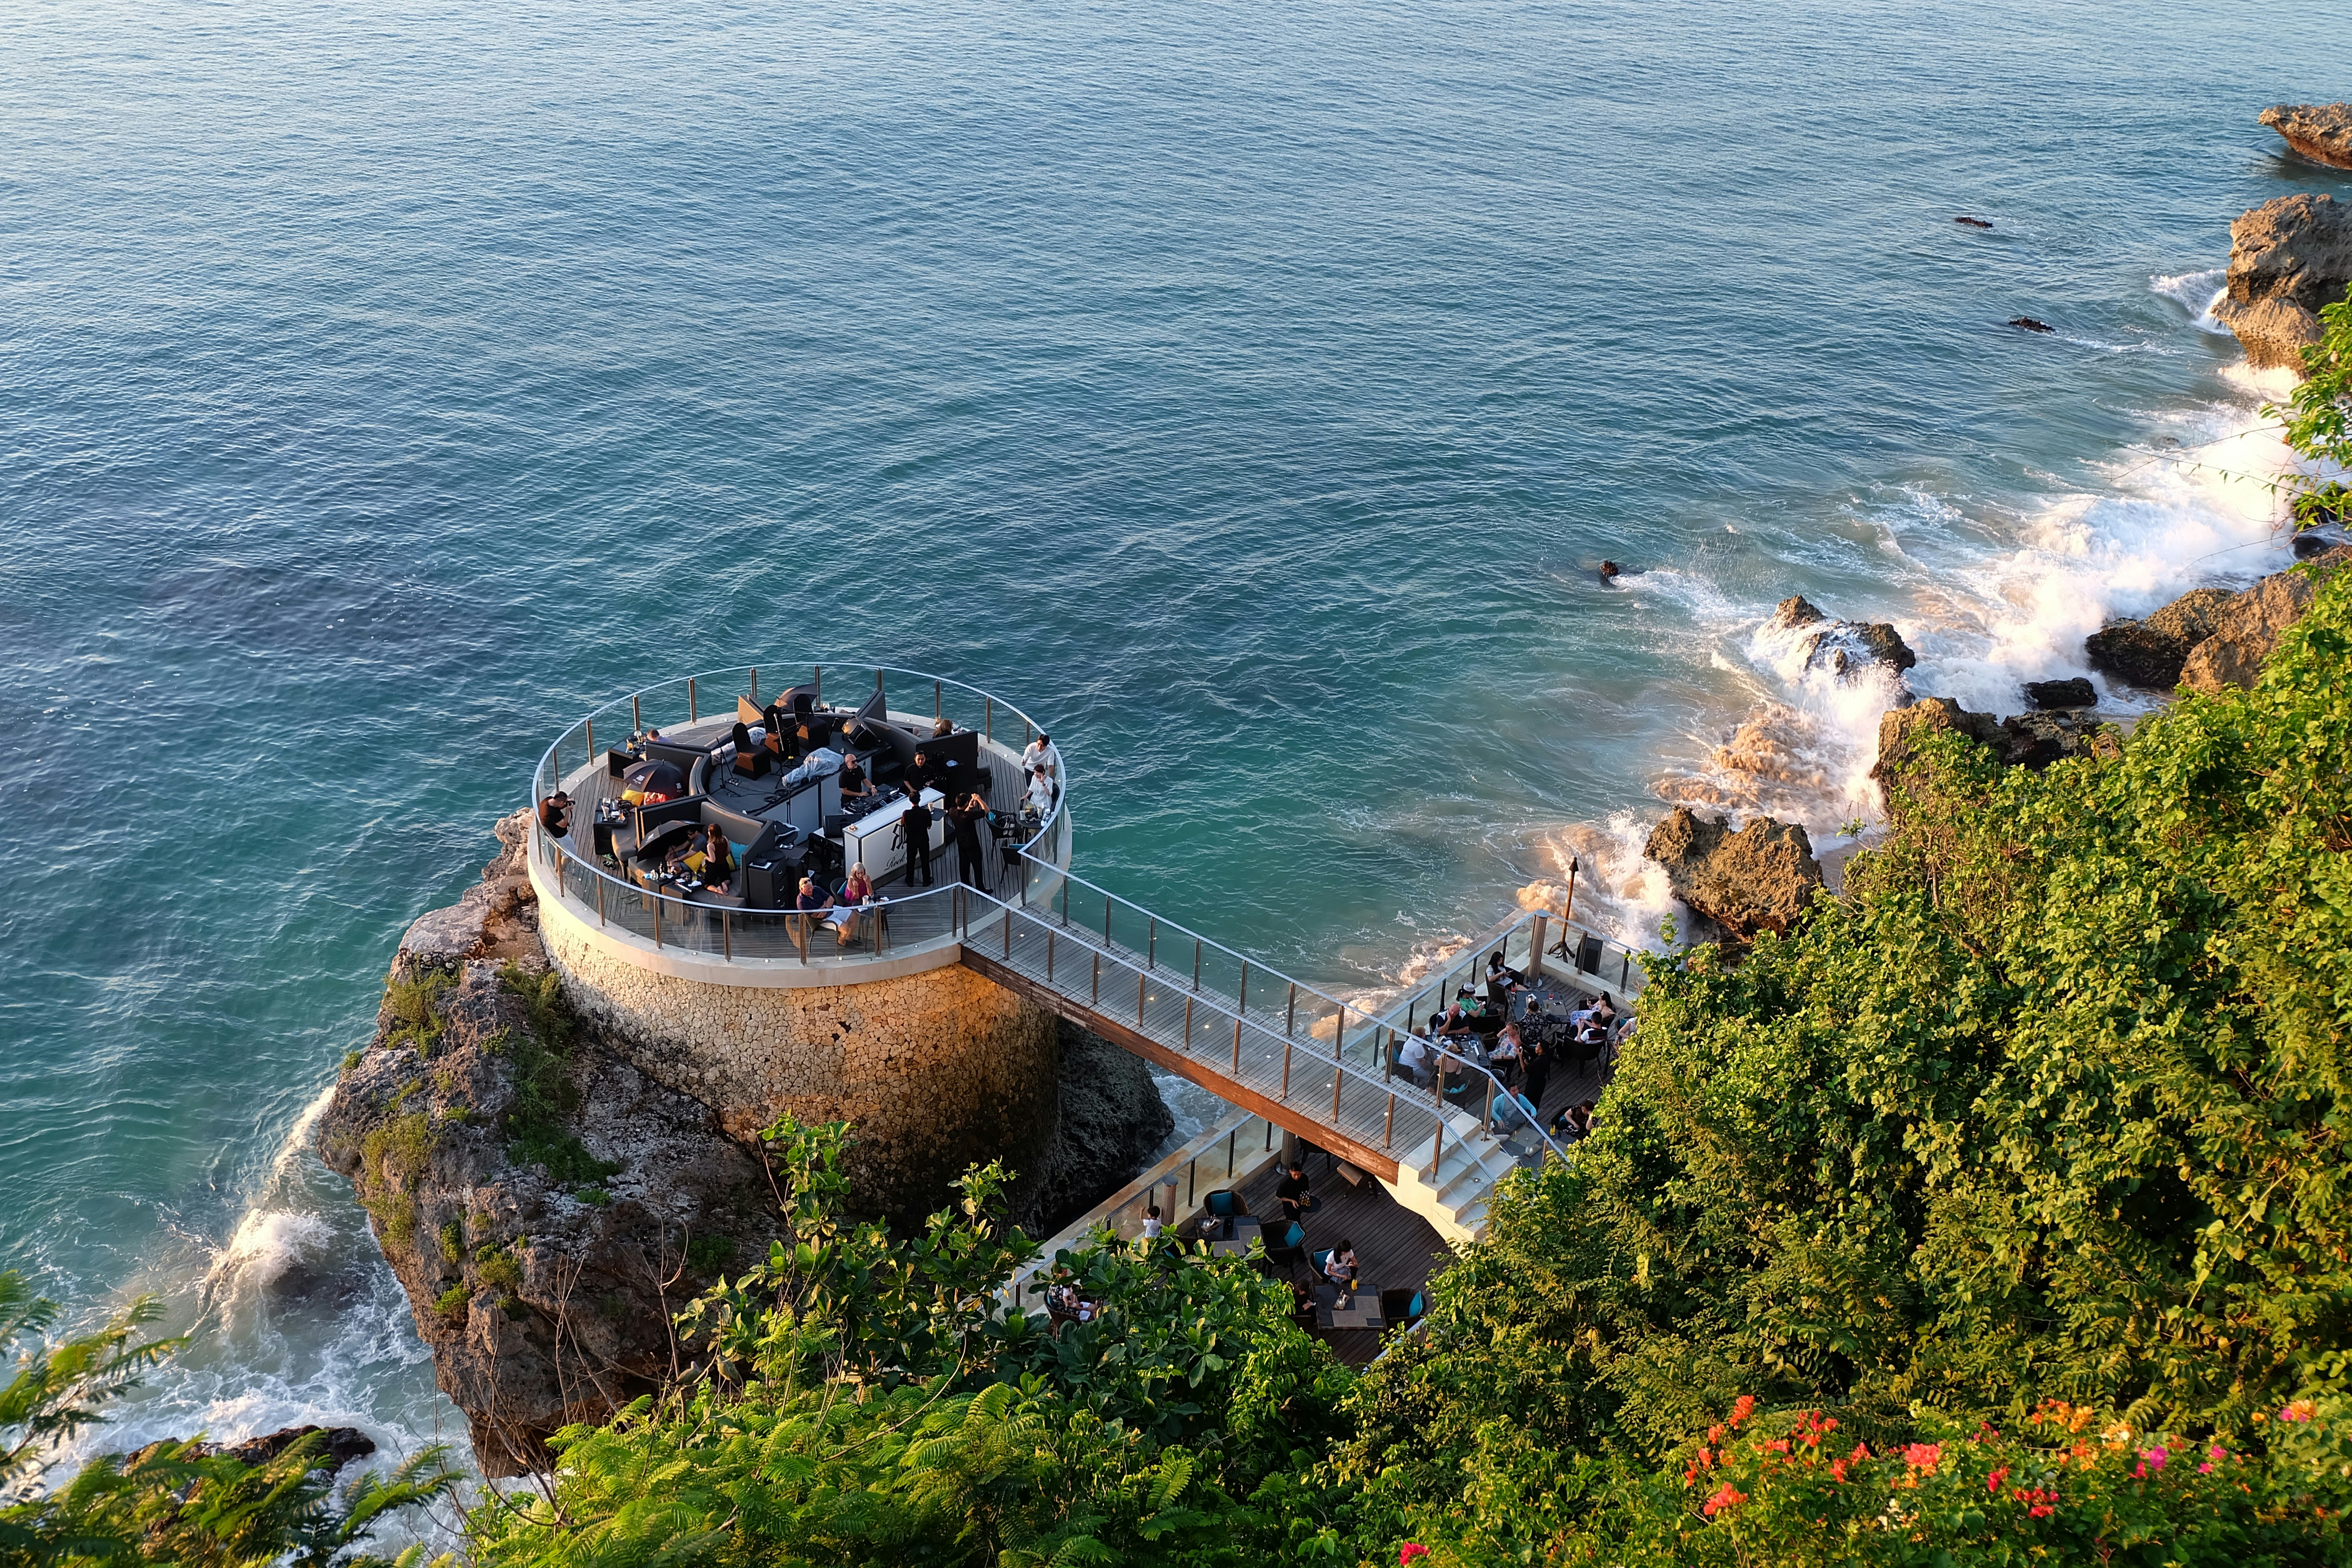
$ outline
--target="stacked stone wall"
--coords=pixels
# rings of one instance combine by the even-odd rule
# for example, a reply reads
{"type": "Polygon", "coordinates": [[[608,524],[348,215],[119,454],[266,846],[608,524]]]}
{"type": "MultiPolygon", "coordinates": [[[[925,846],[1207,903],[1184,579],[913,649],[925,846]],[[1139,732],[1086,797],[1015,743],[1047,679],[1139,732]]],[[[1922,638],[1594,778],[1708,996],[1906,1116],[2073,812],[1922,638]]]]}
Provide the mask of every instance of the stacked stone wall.
{"type": "Polygon", "coordinates": [[[1054,1016],[959,964],[854,985],[788,988],[734,987],[659,973],[631,962],[567,920],[544,921],[541,937],[575,1009],[604,1028],[607,1047],[656,1080],[709,1105],[728,1135],[748,1141],[787,1110],[803,1121],[844,1120],[856,1125],[850,1173],[862,1207],[905,1220],[934,1209],[966,1166],[996,1158],[1023,1172],[1036,1163],[1055,1128],[1060,1051],[1054,1016]]]}

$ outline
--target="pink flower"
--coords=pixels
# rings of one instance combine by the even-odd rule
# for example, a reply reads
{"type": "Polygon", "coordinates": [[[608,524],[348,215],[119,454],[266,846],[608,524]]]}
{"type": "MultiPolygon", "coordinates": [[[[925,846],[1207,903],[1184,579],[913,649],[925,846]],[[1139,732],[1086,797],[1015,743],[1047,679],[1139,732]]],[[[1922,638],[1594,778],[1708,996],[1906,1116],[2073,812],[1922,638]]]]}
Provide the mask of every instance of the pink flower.
{"type": "Polygon", "coordinates": [[[1711,1518],[1720,1511],[1748,1501],[1747,1495],[1736,1489],[1730,1483],[1727,1482],[1720,1490],[1709,1499],[1703,1506],[1703,1513],[1711,1518]]]}
{"type": "Polygon", "coordinates": [[[1418,1559],[1430,1556],[1430,1548],[1420,1543],[1407,1542],[1401,1547],[1399,1556],[1400,1568],[1406,1568],[1418,1559]]]}
{"type": "Polygon", "coordinates": [[[1939,1465],[1942,1455],[1940,1445],[1914,1443],[1906,1447],[1903,1458],[1910,1468],[1920,1470],[1933,1470],[1939,1465]]]}
{"type": "Polygon", "coordinates": [[[2142,1451],[2141,1459],[2147,1464],[2151,1471],[2160,1471],[2165,1466],[2168,1457],[2168,1451],[2159,1446],[2142,1451]]]}
{"type": "Polygon", "coordinates": [[[1995,1470],[1989,1475],[1987,1484],[1989,1492],[1998,1493],[2002,1483],[2010,1473],[2009,1468],[2005,1467],[1995,1470]]]}

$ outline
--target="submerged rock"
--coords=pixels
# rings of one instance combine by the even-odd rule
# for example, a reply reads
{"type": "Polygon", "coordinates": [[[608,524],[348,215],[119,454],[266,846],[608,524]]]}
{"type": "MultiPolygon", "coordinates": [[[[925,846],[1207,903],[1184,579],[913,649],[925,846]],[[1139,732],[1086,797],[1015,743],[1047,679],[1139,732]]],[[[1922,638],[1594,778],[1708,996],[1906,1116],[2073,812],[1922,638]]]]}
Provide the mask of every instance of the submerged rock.
{"type": "Polygon", "coordinates": [[[1800,595],[1780,602],[1767,628],[1791,633],[1806,633],[1798,642],[1803,653],[1803,668],[1825,670],[1847,679],[1872,664],[1882,665],[1898,673],[1916,666],[1916,657],[1890,623],[1856,623],[1831,618],[1800,595]]]}
{"type": "Polygon", "coordinates": [[[1643,855],[1664,868],[1675,896],[1738,942],[1762,931],[1784,931],[1810,907],[1812,892],[1824,883],[1804,827],[1759,816],[1735,834],[1726,817],[1703,818],[1678,805],[1651,832],[1643,855]]]}
{"type": "Polygon", "coordinates": [[[353,1427],[323,1428],[315,1425],[286,1427],[218,1450],[226,1456],[249,1467],[263,1466],[301,1439],[323,1432],[323,1447],[333,1468],[338,1469],[376,1452],[377,1445],[362,1432],[353,1427]]]}
{"type": "Polygon", "coordinates": [[[2227,296],[2214,310],[2215,317],[2236,333],[2252,366],[2302,368],[2301,349],[2322,341],[2319,310],[2344,298],[2352,275],[2352,211],[2326,195],[2307,193],[2276,198],[2244,214],[2231,225],[2232,247],[2227,276],[2227,296]]]}
{"type": "Polygon", "coordinates": [[[2341,102],[2326,105],[2275,105],[2262,111],[2258,122],[2274,129],[2295,153],[2320,163],[2341,169],[2352,169],[2352,104],[2341,102]]]}
{"type": "Polygon", "coordinates": [[[2030,706],[2040,710],[2087,708],[2095,706],[2097,699],[2093,684],[2084,677],[2023,683],[2023,690],[2030,706]]]}

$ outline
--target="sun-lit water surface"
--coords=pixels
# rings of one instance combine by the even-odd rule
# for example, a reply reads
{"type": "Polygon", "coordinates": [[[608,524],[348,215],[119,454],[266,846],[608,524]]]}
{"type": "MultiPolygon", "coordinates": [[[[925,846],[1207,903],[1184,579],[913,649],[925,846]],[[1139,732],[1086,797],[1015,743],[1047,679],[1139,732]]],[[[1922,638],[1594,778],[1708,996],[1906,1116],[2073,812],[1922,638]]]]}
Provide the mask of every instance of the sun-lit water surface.
{"type": "Polygon", "coordinates": [[[371,1024],[382,968],[404,923],[468,881],[548,737],[593,701],[654,676],[810,649],[943,671],[1048,715],[1073,765],[1084,872],[1326,984],[1376,989],[1584,854],[1592,909],[1639,934],[1665,909],[1633,853],[1664,796],[1803,816],[1825,842],[1852,816],[1883,690],[1809,685],[1758,628],[1784,595],[1899,626],[1923,658],[1914,687],[2011,711],[2019,679],[2077,671],[2083,633],[2196,583],[2275,568],[2258,384],[2206,317],[2235,213],[2272,195],[2352,182],[2285,158],[2254,112],[2312,93],[2303,37],[2255,5],[1750,6],[992,5],[493,8],[394,5],[23,5],[0,15],[0,668],[17,860],[0,913],[0,1255],[86,1312],[153,1289],[205,1336],[125,1420],[130,1434],[349,1420],[397,1446],[462,1434],[346,1191],[303,1152],[302,1123],[371,1024]]]}

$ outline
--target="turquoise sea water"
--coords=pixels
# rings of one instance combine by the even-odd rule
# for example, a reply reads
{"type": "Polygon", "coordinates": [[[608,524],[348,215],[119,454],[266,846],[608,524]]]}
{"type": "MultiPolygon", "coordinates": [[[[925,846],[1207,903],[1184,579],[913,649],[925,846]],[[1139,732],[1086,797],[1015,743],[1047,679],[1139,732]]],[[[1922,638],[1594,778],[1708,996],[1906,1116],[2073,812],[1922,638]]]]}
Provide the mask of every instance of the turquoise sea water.
{"type": "Polygon", "coordinates": [[[300,1124],[370,1021],[398,931],[470,880],[548,737],[593,701],[660,674],[829,655],[929,668],[999,690],[1052,721],[1072,766],[1081,870],[1312,979],[1376,989],[1584,857],[1592,910],[1638,935],[1668,909],[1636,853],[1664,796],[1803,817],[1824,841],[1870,804],[1856,785],[1884,689],[1809,684],[1757,628],[1783,595],[1899,625],[1923,657],[1913,685],[2012,711],[2018,679],[2071,672],[2100,616],[2277,565],[2255,409],[2265,390],[2204,317],[2239,210],[2298,188],[2352,197],[2352,178],[2294,163],[2252,116],[2274,100],[2343,96],[2275,6],[1536,5],[719,6],[203,5],[149,0],[0,11],[0,727],[19,739],[4,793],[17,847],[0,926],[0,1255],[88,1314],[151,1289],[203,1338],[126,1418],[128,1433],[355,1420],[397,1446],[459,1431],[348,1195],[302,1152],[300,1124]]]}

